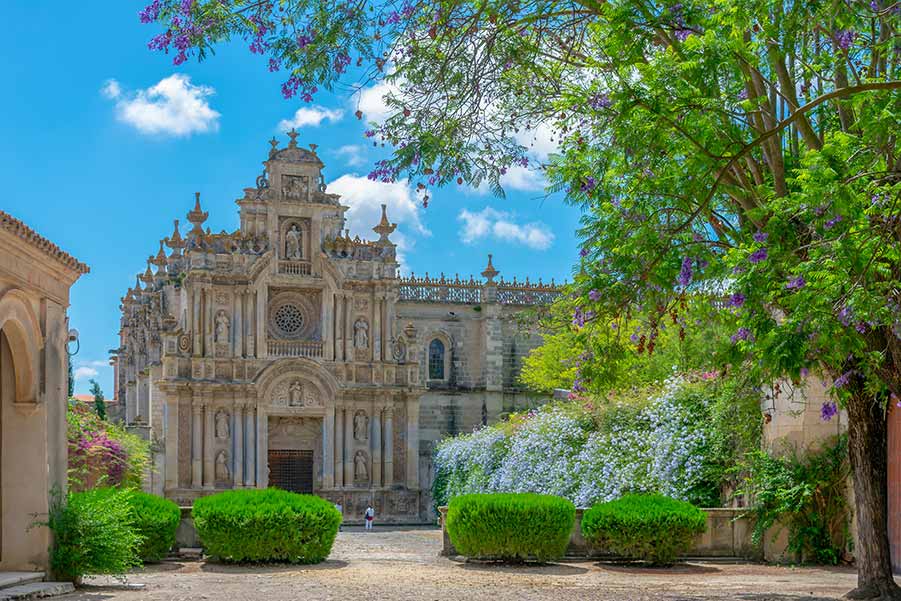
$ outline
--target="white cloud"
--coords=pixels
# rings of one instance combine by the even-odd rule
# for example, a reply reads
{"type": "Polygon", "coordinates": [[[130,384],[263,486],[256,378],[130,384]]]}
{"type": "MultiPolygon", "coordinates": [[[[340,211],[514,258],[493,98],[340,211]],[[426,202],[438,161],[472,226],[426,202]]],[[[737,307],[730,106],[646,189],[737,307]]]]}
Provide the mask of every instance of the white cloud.
{"type": "Polygon", "coordinates": [[[92,378],[96,377],[99,372],[94,368],[86,366],[75,368],[74,373],[74,378],[77,380],[92,378]]]}
{"type": "Polygon", "coordinates": [[[558,151],[559,145],[557,132],[547,123],[541,123],[537,127],[529,129],[520,129],[514,136],[517,142],[527,148],[529,153],[541,162],[547,161],[549,155],[558,151]]]}
{"type": "Polygon", "coordinates": [[[142,133],[178,136],[185,136],[195,133],[206,133],[218,130],[220,113],[211,108],[207,98],[216,92],[212,87],[192,85],[189,75],[173,74],[147,89],[140,89],[133,92],[124,92],[118,82],[113,79],[107,81],[101,91],[104,96],[115,101],[115,108],[117,119],[134,127],[142,133]]]}
{"type": "Polygon", "coordinates": [[[367,162],[366,155],[367,151],[366,147],[359,145],[343,145],[334,151],[334,155],[342,158],[347,165],[352,167],[361,166],[367,162]]]}
{"type": "Polygon", "coordinates": [[[533,222],[522,224],[516,223],[513,214],[496,210],[487,205],[482,211],[472,212],[464,208],[458,216],[458,221],[462,222],[460,237],[464,243],[471,244],[482,239],[491,238],[502,241],[521,244],[537,250],[544,250],[550,247],[555,237],[546,224],[539,222],[533,222]]]}
{"type": "Polygon", "coordinates": [[[517,165],[508,168],[506,173],[500,177],[500,184],[506,189],[511,189],[525,191],[540,191],[545,189],[547,183],[542,172],[537,170],[517,165]]]}
{"type": "Polygon", "coordinates": [[[385,99],[387,95],[397,95],[398,90],[397,86],[382,79],[377,85],[361,89],[357,106],[359,110],[363,113],[363,119],[367,122],[375,122],[380,123],[385,121],[394,111],[389,107],[385,99]]]}
{"type": "Polygon", "coordinates": [[[370,180],[366,177],[353,174],[345,174],[328,184],[328,192],[340,194],[342,203],[350,207],[345,215],[347,220],[345,227],[350,229],[351,236],[360,235],[361,238],[372,239],[376,238],[371,229],[379,222],[381,215],[381,204],[386,204],[388,217],[391,222],[398,224],[399,228],[390,238],[398,247],[398,260],[404,267],[404,253],[410,250],[415,244],[414,236],[428,236],[432,234],[422,223],[420,206],[414,193],[408,185],[407,179],[393,183],[387,183],[370,180]]]}
{"type": "Polygon", "coordinates": [[[318,127],[325,120],[332,122],[339,121],[343,116],[343,111],[339,109],[330,109],[320,106],[315,106],[311,107],[302,107],[297,110],[291,119],[285,119],[280,121],[277,127],[281,132],[285,132],[293,128],[312,127],[318,127]]]}

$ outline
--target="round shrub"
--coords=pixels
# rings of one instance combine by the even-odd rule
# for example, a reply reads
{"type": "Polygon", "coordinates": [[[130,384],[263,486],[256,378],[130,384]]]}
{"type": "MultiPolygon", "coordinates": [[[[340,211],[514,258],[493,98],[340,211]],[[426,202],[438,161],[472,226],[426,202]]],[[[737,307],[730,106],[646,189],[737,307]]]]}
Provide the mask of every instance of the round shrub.
{"type": "Polygon", "coordinates": [[[581,524],[582,535],[593,545],[624,557],[645,560],[657,565],[668,565],[692,548],[694,538],[706,530],[706,513],[688,503],[660,495],[626,495],[619,499],[595,505],[584,513],[581,524]]]}
{"type": "Polygon", "coordinates": [[[173,501],[142,492],[135,491],[130,498],[130,504],[132,508],[135,529],[144,540],[139,551],[140,556],[144,562],[155,562],[165,557],[176,541],[176,533],[181,517],[180,509],[173,501]]]}
{"type": "Polygon", "coordinates": [[[331,503],[317,496],[298,494],[271,488],[264,490],[253,489],[229,491],[195,500],[192,512],[196,529],[207,554],[227,562],[270,561],[311,564],[323,561],[330,553],[341,519],[341,514],[331,503]]]}
{"type": "Polygon", "coordinates": [[[487,559],[548,561],[563,557],[568,545],[575,517],[575,507],[570,501],[556,496],[527,493],[509,494],[477,494],[463,495],[452,498],[448,506],[446,525],[451,541],[458,551],[467,557],[487,559]]]}

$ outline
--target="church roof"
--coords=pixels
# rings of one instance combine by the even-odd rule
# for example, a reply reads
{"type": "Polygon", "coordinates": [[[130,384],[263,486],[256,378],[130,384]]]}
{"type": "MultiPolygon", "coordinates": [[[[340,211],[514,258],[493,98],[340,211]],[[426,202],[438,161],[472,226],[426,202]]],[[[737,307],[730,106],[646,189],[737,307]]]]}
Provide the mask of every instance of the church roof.
{"type": "Polygon", "coordinates": [[[43,252],[79,274],[85,274],[91,271],[89,267],[64,251],[58,246],[46,238],[40,235],[20,220],[0,210],[0,227],[23,240],[33,247],[43,252]]]}

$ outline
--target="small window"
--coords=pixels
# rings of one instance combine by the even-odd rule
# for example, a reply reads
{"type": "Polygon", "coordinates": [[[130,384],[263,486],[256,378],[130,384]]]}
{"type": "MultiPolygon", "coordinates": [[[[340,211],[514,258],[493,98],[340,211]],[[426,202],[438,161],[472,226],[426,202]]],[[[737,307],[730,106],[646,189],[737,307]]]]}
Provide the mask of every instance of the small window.
{"type": "Polygon", "coordinates": [[[433,339],[429,345],[428,366],[429,379],[434,380],[440,380],[445,378],[445,368],[444,364],[445,356],[445,347],[442,341],[438,339],[433,339]]]}

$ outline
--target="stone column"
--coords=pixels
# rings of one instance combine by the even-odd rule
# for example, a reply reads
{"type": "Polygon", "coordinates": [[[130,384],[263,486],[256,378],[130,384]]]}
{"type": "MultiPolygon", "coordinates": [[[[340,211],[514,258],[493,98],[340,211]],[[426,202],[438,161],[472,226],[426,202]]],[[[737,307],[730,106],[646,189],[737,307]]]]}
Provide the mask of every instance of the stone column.
{"type": "Polygon", "coordinates": [[[327,409],[325,417],[323,421],[323,430],[322,434],[323,450],[322,458],[323,472],[323,487],[327,489],[335,487],[335,463],[334,459],[335,421],[336,410],[334,404],[330,404],[327,409]]]}
{"type": "Polygon", "coordinates": [[[200,316],[201,300],[201,291],[196,285],[192,285],[191,296],[191,307],[192,321],[191,325],[193,337],[193,343],[192,356],[201,356],[202,346],[201,338],[202,332],[202,324],[200,316]]]}
{"type": "Polygon", "coordinates": [[[165,471],[164,490],[171,490],[178,487],[178,467],[179,463],[178,450],[178,431],[180,399],[180,391],[170,389],[166,394],[165,445],[165,471]]]}
{"type": "Polygon", "coordinates": [[[149,397],[148,374],[143,372],[139,372],[136,377],[137,383],[137,414],[136,418],[138,418],[148,425],[150,424],[149,405],[149,397]]]}
{"type": "Polygon", "coordinates": [[[372,325],[372,338],[371,342],[372,350],[372,360],[375,362],[380,362],[382,358],[381,349],[381,311],[382,301],[379,293],[375,293],[373,300],[373,309],[372,314],[373,318],[372,325]]]}
{"type": "Polygon", "coordinates": [[[354,480],[353,450],[354,446],[353,427],[354,407],[349,405],[345,407],[345,414],[344,451],[344,486],[349,488],[353,486],[354,480]]]}
{"type": "Polygon", "coordinates": [[[254,334],[254,297],[252,291],[245,289],[244,299],[245,309],[244,313],[245,317],[244,337],[246,353],[247,358],[255,356],[254,334]]]}
{"type": "Polygon", "coordinates": [[[207,489],[213,489],[215,484],[214,473],[213,440],[214,428],[214,414],[215,408],[212,406],[211,399],[205,398],[204,417],[203,452],[203,487],[207,489]]]}
{"type": "Polygon", "coordinates": [[[267,314],[267,290],[264,285],[257,293],[256,304],[256,356],[260,358],[266,358],[268,355],[268,349],[266,332],[267,314]]]}
{"type": "Polygon", "coordinates": [[[371,462],[370,479],[372,487],[377,488],[381,486],[381,477],[382,469],[381,461],[382,457],[381,440],[381,422],[380,417],[381,409],[376,406],[370,424],[370,448],[371,462]]]}
{"type": "Polygon", "coordinates": [[[255,407],[249,403],[245,408],[245,425],[244,430],[246,438],[245,447],[245,456],[244,483],[245,487],[251,488],[255,487],[256,478],[255,480],[256,470],[255,463],[256,451],[255,422],[254,417],[255,407]]]}
{"type": "Polygon", "coordinates": [[[384,471],[383,476],[384,486],[389,489],[392,485],[393,477],[393,406],[389,405],[385,407],[384,416],[384,471]]]}
{"type": "Polygon", "coordinates": [[[343,465],[344,461],[344,425],[345,413],[343,407],[336,407],[335,412],[335,422],[334,431],[335,435],[334,442],[334,446],[333,467],[336,487],[344,487],[344,481],[343,465]]]}
{"type": "Polygon", "coordinates": [[[234,315],[233,326],[231,329],[233,356],[238,357],[243,357],[243,338],[242,333],[243,323],[243,291],[239,289],[233,297],[233,309],[234,315]]]}
{"type": "Polygon", "coordinates": [[[234,448],[233,477],[234,487],[239,488],[243,487],[244,457],[244,410],[245,406],[243,402],[236,402],[234,408],[234,423],[233,432],[234,448]]]}
{"type": "Polygon", "coordinates": [[[419,398],[409,398],[407,401],[407,426],[406,459],[407,488],[411,490],[419,490],[419,398]]]}
{"type": "Polygon", "coordinates": [[[192,488],[199,489],[202,487],[202,454],[203,418],[204,407],[199,397],[199,393],[195,393],[192,408],[192,488]]]}
{"type": "Polygon", "coordinates": [[[257,488],[268,488],[268,476],[269,472],[268,463],[268,417],[258,405],[257,410],[257,460],[256,464],[257,470],[257,488]]]}
{"type": "Polygon", "coordinates": [[[205,316],[205,338],[204,355],[210,357],[214,357],[214,346],[213,342],[214,336],[214,310],[213,291],[211,287],[206,287],[204,290],[205,306],[204,304],[205,316]]]}
{"type": "Polygon", "coordinates": [[[125,401],[126,411],[126,424],[130,425],[134,423],[134,420],[137,414],[137,385],[136,381],[128,381],[126,384],[126,397],[125,401]]]}
{"type": "Polygon", "coordinates": [[[354,361],[353,326],[353,299],[352,294],[348,292],[345,296],[345,360],[349,362],[354,361]]]}

